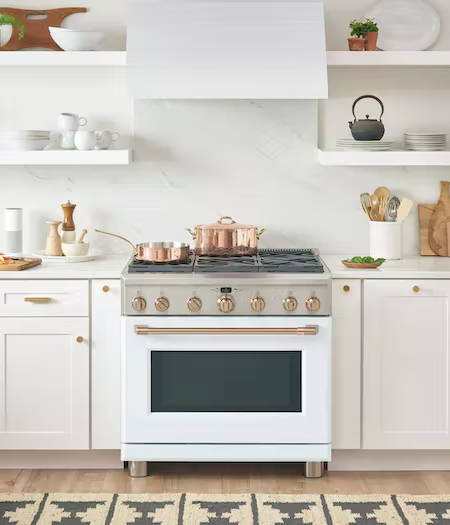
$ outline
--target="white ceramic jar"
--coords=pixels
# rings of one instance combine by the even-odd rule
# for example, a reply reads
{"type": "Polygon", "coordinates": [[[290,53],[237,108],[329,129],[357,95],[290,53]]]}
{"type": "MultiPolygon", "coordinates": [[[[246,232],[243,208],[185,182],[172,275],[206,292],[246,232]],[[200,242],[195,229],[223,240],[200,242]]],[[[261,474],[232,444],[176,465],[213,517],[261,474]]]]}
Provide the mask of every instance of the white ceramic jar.
{"type": "Polygon", "coordinates": [[[369,221],[370,256],[375,258],[394,259],[401,259],[403,256],[403,222],[383,222],[369,221]]]}
{"type": "Polygon", "coordinates": [[[96,145],[96,136],[94,131],[80,130],[75,133],[75,137],[74,139],[75,145],[78,150],[93,150],[96,145]]]}

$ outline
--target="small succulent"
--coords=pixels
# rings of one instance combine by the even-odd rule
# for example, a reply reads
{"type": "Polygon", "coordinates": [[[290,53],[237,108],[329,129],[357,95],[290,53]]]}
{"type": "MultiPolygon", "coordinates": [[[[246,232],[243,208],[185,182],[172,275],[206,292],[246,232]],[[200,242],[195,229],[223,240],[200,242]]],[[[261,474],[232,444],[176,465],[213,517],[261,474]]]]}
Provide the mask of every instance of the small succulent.
{"type": "Polygon", "coordinates": [[[11,25],[17,27],[19,39],[23,38],[25,34],[25,26],[22,22],[12,15],[11,15],[7,13],[0,13],[0,26],[3,25],[11,25]]]}
{"type": "Polygon", "coordinates": [[[350,22],[349,27],[351,30],[351,36],[355,36],[360,38],[364,37],[369,32],[378,32],[379,30],[377,23],[372,19],[367,18],[363,20],[359,20],[355,19],[350,22]]]}
{"type": "Polygon", "coordinates": [[[355,257],[345,260],[348,262],[360,264],[381,264],[385,262],[385,259],[381,258],[376,259],[372,257],[368,256],[355,256],[355,257]]]}

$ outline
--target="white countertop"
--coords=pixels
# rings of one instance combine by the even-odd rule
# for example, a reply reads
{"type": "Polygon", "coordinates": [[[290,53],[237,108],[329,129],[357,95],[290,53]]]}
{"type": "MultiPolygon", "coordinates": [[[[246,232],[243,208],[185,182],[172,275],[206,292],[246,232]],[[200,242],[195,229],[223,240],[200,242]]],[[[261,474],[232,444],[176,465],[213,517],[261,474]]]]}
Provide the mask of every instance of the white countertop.
{"type": "Polygon", "coordinates": [[[450,279],[450,257],[416,256],[406,257],[400,260],[391,261],[387,261],[377,269],[360,270],[358,269],[351,269],[344,266],[341,261],[349,257],[348,255],[333,255],[321,254],[322,259],[328,267],[331,273],[332,278],[353,279],[450,279]]]}
{"type": "Polygon", "coordinates": [[[105,255],[93,261],[81,263],[50,263],[42,262],[42,264],[36,267],[20,271],[0,271],[0,279],[89,279],[118,279],[130,256],[123,255],[119,256],[107,256],[105,255]]]}

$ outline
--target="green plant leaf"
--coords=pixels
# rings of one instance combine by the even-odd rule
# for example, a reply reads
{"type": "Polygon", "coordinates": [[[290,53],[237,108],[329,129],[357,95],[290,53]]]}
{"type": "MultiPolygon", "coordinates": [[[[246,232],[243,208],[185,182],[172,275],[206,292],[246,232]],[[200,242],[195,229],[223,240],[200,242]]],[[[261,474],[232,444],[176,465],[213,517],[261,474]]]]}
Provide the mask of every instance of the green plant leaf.
{"type": "Polygon", "coordinates": [[[11,25],[17,27],[19,39],[23,38],[25,34],[25,26],[22,22],[12,15],[7,13],[0,13],[0,26],[3,25],[11,25]]]}

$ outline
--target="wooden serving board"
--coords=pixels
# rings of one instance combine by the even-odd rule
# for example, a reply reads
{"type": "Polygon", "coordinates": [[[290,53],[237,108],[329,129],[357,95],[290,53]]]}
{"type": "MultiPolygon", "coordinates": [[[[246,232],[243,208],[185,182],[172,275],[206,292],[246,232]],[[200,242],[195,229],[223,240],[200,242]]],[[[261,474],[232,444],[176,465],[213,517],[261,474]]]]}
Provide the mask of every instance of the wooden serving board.
{"type": "Polygon", "coordinates": [[[0,264],[0,271],[20,271],[28,269],[37,266],[41,264],[42,260],[38,258],[23,258],[15,260],[11,263],[5,264],[0,264]]]}
{"type": "Polygon", "coordinates": [[[60,27],[64,19],[71,14],[87,12],[87,9],[82,7],[76,8],[63,8],[44,10],[21,9],[6,7],[0,7],[0,13],[12,15],[25,25],[25,34],[23,38],[19,40],[19,32],[17,27],[13,26],[12,36],[8,43],[4,46],[0,47],[0,51],[14,51],[33,48],[47,48],[62,51],[62,49],[55,43],[50,34],[49,27],[60,27]],[[37,16],[41,18],[33,18],[37,16]]]}
{"type": "Polygon", "coordinates": [[[430,233],[430,223],[438,204],[418,204],[420,236],[420,254],[423,256],[450,256],[450,216],[448,219],[445,230],[443,232],[442,236],[446,237],[441,239],[441,244],[446,246],[445,254],[442,249],[440,253],[436,253],[430,245],[429,237],[430,233]]]}

